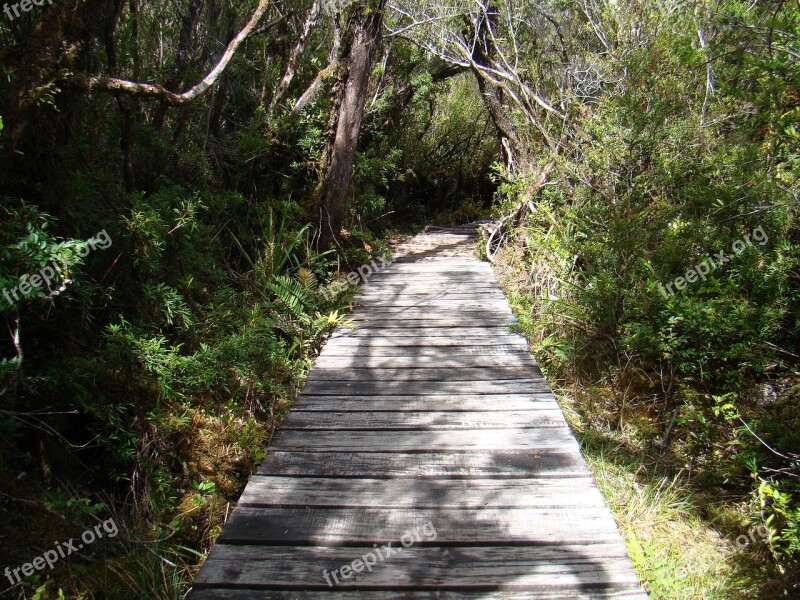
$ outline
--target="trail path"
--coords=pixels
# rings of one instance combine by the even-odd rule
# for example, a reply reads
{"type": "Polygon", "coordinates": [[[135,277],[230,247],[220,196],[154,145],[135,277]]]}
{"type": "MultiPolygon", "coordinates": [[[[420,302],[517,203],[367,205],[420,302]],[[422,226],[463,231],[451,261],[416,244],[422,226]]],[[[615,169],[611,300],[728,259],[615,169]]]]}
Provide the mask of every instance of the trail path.
{"type": "Polygon", "coordinates": [[[399,246],[394,263],[373,276],[357,298],[353,329],[336,332],[323,349],[297,402],[275,436],[261,469],[250,481],[194,584],[193,600],[330,599],[502,599],[609,598],[645,599],[610,513],[592,479],[573,436],[523,338],[508,331],[514,319],[489,265],[474,258],[474,230],[464,228],[424,233],[399,246]]]}

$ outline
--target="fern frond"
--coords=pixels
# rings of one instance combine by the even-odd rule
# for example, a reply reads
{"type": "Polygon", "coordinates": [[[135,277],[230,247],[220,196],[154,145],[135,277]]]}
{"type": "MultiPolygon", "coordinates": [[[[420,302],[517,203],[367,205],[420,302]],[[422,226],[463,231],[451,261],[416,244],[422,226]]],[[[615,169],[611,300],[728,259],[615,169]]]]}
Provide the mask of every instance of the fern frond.
{"type": "Polygon", "coordinates": [[[317,278],[311,270],[305,267],[301,267],[295,274],[295,278],[299,284],[303,287],[304,290],[310,294],[317,288],[318,284],[317,278]]]}
{"type": "Polygon", "coordinates": [[[310,318],[307,311],[313,304],[313,299],[310,292],[304,289],[300,283],[294,279],[283,275],[276,275],[267,287],[274,294],[279,305],[286,309],[293,317],[304,322],[308,322],[310,318]]]}

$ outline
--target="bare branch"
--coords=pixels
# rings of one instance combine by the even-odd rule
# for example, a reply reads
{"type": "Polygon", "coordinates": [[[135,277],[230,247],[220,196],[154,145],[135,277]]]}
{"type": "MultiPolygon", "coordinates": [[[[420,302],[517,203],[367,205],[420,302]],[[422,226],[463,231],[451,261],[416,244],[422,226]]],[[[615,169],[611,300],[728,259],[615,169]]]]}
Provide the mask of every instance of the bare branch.
{"type": "Polygon", "coordinates": [[[317,20],[321,9],[321,4],[320,0],[313,0],[313,1],[295,46],[292,50],[286,64],[283,74],[270,103],[270,113],[282,101],[297,71],[301,59],[306,46],[309,35],[317,20]]]}
{"type": "Polygon", "coordinates": [[[149,97],[158,99],[171,106],[180,106],[188,104],[198,97],[206,93],[216,82],[225,70],[241,44],[249,37],[266,12],[269,5],[269,0],[260,0],[256,10],[246,25],[231,41],[217,64],[206,76],[203,80],[187,91],[182,93],[171,92],[159,84],[133,82],[113,77],[92,76],[86,77],[75,77],[69,80],[72,85],[87,91],[100,91],[122,93],[140,97],[149,97]]]}

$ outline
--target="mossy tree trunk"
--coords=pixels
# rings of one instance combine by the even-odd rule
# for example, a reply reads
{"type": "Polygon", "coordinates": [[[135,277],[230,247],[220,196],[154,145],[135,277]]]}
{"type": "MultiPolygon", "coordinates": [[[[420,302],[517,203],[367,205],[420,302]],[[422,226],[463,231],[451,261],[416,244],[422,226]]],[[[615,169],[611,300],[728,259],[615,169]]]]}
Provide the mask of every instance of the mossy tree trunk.
{"type": "Polygon", "coordinates": [[[368,0],[353,5],[337,16],[342,28],[342,34],[329,131],[329,138],[324,149],[321,160],[323,176],[317,191],[316,202],[320,222],[319,249],[325,249],[335,241],[342,225],[345,213],[347,196],[352,177],[358,138],[361,127],[370,75],[381,36],[385,4],[385,0],[368,0]]]}

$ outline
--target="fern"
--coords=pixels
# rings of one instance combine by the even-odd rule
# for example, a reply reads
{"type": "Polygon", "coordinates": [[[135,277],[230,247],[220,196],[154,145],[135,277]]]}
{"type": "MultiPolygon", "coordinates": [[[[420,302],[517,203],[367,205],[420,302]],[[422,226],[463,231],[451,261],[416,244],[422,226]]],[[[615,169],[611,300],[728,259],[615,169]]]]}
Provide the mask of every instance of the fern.
{"type": "Polygon", "coordinates": [[[304,324],[308,324],[312,321],[308,311],[314,304],[312,292],[308,290],[300,283],[295,279],[282,275],[275,275],[273,279],[267,286],[270,291],[274,294],[278,309],[283,308],[293,317],[304,324]]]}
{"type": "Polygon", "coordinates": [[[304,290],[310,294],[314,293],[318,286],[318,280],[314,273],[309,269],[305,267],[301,267],[294,276],[297,282],[302,286],[304,290]]]}

